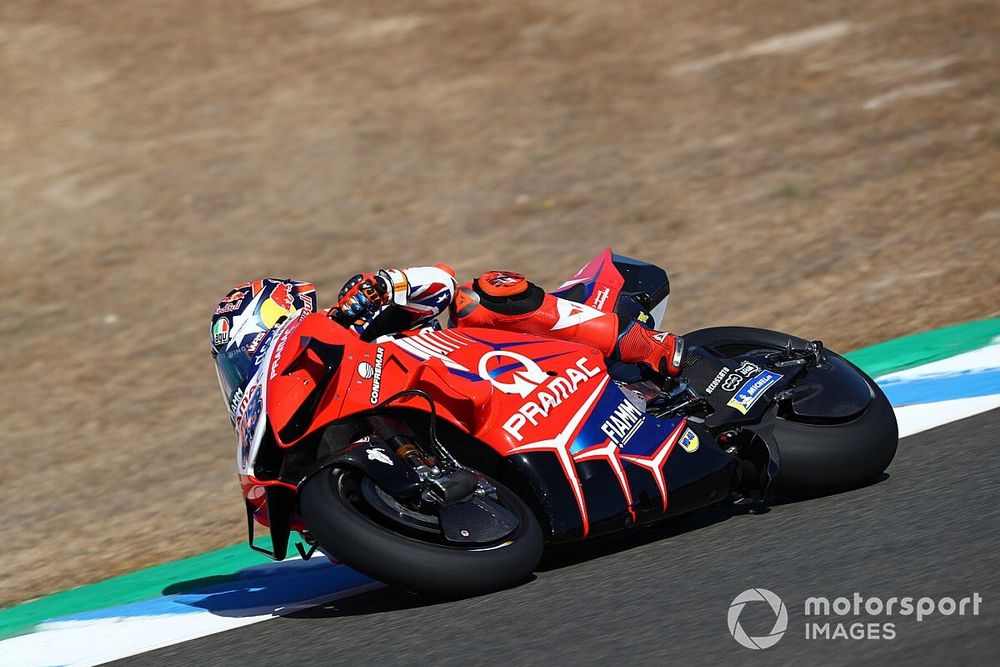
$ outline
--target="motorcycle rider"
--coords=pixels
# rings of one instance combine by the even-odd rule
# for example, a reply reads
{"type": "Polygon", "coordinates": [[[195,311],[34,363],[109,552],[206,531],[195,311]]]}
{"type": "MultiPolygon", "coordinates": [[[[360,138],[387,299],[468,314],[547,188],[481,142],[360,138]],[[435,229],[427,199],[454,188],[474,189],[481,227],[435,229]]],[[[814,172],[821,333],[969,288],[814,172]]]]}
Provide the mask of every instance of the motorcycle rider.
{"type": "Polygon", "coordinates": [[[444,264],[402,269],[382,269],[373,273],[361,273],[348,280],[340,292],[338,303],[327,312],[348,326],[364,340],[370,341],[382,336],[435,325],[434,319],[448,307],[451,325],[486,327],[531,334],[586,344],[600,350],[607,358],[628,363],[644,364],[663,376],[677,377],[683,364],[684,340],[678,336],[645,328],[636,321],[625,321],[618,316],[549,294],[520,274],[508,271],[489,271],[462,285],[457,284],[454,269],[444,264]]]}

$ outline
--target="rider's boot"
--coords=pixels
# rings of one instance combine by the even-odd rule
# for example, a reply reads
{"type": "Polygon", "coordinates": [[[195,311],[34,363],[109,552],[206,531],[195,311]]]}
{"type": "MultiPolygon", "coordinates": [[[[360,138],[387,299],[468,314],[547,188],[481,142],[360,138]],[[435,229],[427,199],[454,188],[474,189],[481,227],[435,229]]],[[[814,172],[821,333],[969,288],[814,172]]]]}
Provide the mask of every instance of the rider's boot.
{"type": "Polygon", "coordinates": [[[644,328],[636,322],[632,322],[618,338],[614,358],[627,363],[645,363],[663,376],[674,377],[680,374],[684,362],[685,344],[684,339],[676,335],[644,328]]]}

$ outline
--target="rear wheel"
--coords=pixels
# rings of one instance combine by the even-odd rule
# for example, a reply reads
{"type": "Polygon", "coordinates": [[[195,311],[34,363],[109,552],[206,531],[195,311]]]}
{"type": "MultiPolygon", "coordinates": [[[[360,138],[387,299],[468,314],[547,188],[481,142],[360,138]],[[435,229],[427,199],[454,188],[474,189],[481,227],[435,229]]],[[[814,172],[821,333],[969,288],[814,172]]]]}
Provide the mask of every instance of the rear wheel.
{"type": "MultiPolygon", "coordinates": [[[[775,490],[781,494],[793,496],[811,496],[845,490],[869,483],[881,474],[893,459],[898,443],[897,421],[891,405],[882,390],[862,371],[842,357],[826,349],[824,355],[837,358],[839,368],[856,373],[870,388],[872,399],[860,414],[853,414],[840,420],[825,420],[821,423],[782,412],[775,423],[774,434],[779,450],[781,467],[775,490]]],[[[695,331],[684,336],[687,343],[705,348],[722,356],[738,359],[743,356],[784,349],[789,339],[796,345],[804,345],[807,341],[790,335],[763,329],[744,327],[717,327],[695,331]]]]}
{"type": "Polygon", "coordinates": [[[508,534],[492,543],[458,545],[448,542],[436,527],[437,517],[429,513],[408,509],[380,490],[359,471],[345,467],[325,469],[307,481],[301,492],[300,507],[310,531],[329,554],[368,576],[408,590],[447,597],[475,595],[511,586],[526,580],[540,560],[543,544],[542,532],[535,516],[518,495],[491,479],[500,507],[516,517],[516,527],[508,534]]]}

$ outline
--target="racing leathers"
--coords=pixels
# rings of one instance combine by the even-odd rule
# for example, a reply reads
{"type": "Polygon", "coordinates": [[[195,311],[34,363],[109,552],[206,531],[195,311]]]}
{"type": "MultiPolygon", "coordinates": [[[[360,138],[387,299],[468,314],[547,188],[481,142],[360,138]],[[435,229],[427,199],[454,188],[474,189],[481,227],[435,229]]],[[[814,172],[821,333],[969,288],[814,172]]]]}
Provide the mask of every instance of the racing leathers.
{"type": "Polygon", "coordinates": [[[459,286],[453,270],[445,264],[403,269],[384,269],[374,273],[356,275],[346,283],[331,314],[344,322],[364,340],[374,340],[381,336],[434,325],[436,317],[448,307],[452,326],[496,328],[586,344],[600,350],[608,359],[630,363],[645,364],[663,376],[674,377],[680,373],[684,354],[684,340],[672,334],[645,328],[637,322],[621,320],[615,313],[605,312],[546,293],[519,273],[505,271],[491,271],[459,286]]]}

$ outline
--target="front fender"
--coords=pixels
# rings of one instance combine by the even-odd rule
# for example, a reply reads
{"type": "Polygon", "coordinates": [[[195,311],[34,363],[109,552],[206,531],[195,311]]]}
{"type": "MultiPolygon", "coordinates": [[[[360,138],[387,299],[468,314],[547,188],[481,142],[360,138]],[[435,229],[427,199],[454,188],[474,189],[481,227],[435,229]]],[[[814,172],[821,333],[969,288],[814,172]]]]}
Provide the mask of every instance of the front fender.
{"type": "Polygon", "coordinates": [[[796,381],[787,408],[789,412],[782,415],[797,421],[812,423],[840,423],[855,419],[865,412],[874,399],[874,395],[864,376],[844,358],[827,351],[823,364],[808,368],[803,376],[796,381]]]}
{"type": "Polygon", "coordinates": [[[317,460],[306,472],[296,485],[300,492],[305,482],[318,473],[331,467],[350,467],[358,470],[368,477],[378,486],[394,497],[409,498],[419,494],[421,487],[420,479],[412,467],[403,460],[393,449],[377,436],[366,436],[341,449],[317,460]]]}

